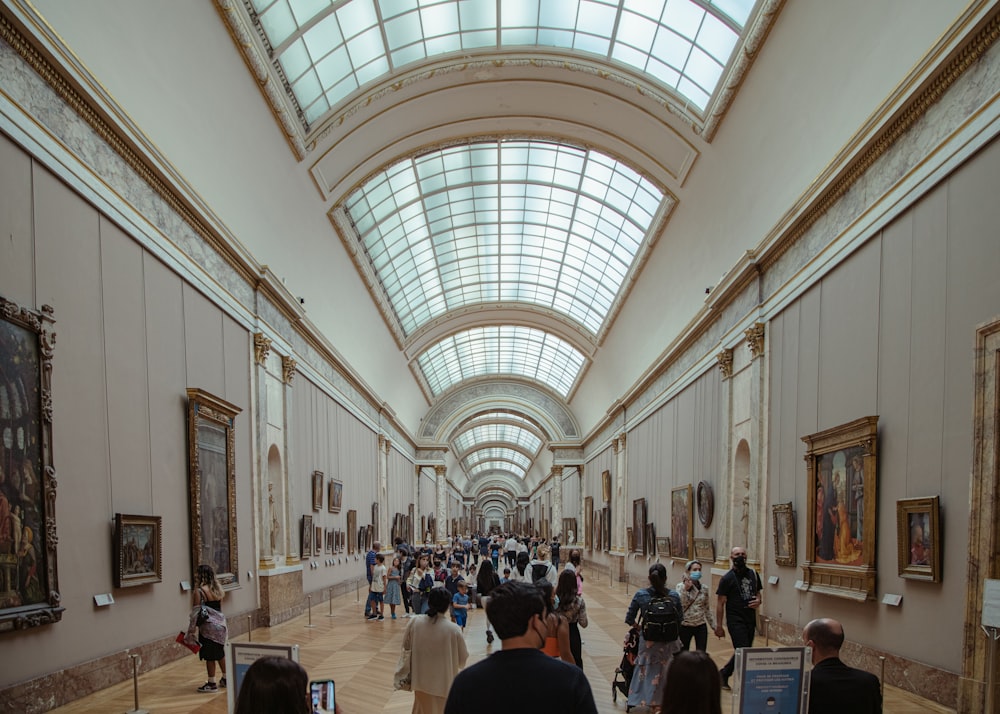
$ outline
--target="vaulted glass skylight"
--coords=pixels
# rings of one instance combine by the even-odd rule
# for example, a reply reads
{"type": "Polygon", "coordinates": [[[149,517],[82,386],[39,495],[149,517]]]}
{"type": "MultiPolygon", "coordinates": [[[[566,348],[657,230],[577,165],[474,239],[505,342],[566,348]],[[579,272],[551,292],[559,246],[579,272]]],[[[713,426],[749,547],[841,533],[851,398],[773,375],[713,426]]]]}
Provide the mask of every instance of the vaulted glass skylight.
{"type": "Polygon", "coordinates": [[[468,471],[483,461],[490,461],[501,460],[508,461],[527,471],[531,467],[532,460],[522,453],[509,448],[493,447],[480,449],[467,455],[462,461],[462,466],[468,471]]]}
{"type": "Polygon", "coordinates": [[[346,0],[244,0],[255,23],[266,40],[275,63],[310,126],[357,90],[410,65],[440,56],[516,48],[550,48],[600,59],[646,75],[653,82],[674,91],[691,106],[704,111],[731,56],[756,0],[346,0]]]}
{"type": "Polygon", "coordinates": [[[512,474],[523,481],[526,476],[526,470],[519,467],[512,463],[505,461],[486,461],[478,464],[468,470],[469,477],[473,478],[479,474],[489,472],[499,472],[512,474]]]}
{"type": "Polygon", "coordinates": [[[446,148],[401,161],[376,175],[346,200],[345,210],[406,336],[424,324],[450,310],[483,303],[517,303],[542,306],[564,314],[595,335],[607,316],[665,194],[649,181],[619,161],[595,151],[549,141],[487,141],[446,148]]]}
{"type": "Polygon", "coordinates": [[[454,438],[453,443],[458,453],[464,453],[481,443],[508,443],[520,447],[525,451],[532,454],[536,454],[541,446],[541,439],[533,433],[523,428],[511,424],[493,423],[477,425],[464,431],[454,438]]]}
{"type": "Polygon", "coordinates": [[[562,397],[567,397],[583,365],[584,355],[567,342],[554,335],[532,328],[506,325],[498,326],[475,327],[445,338],[431,346],[417,357],[418,365],[435,397],[454,385],[464,380],[486,375],[495,376],[509,375],[525,377],[547,385],[562,397]]]}

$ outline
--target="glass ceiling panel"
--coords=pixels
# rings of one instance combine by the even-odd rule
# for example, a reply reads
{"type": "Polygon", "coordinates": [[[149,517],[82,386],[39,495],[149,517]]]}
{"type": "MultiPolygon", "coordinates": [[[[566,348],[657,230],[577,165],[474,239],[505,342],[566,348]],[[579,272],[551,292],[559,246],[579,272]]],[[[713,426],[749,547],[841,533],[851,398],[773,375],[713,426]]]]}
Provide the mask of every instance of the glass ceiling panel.
{"type": "Polygon", "coordinates": [[[282,70],[308,124],[315,122],[358,88],[417,62],[442,55],[464,53],[480,48],[543,47],[570,50],[604,59],[646,74],[650,79],[679,93],[699,110],[704,110],[743,30],[756,0],[543,0],[315,0],[246,0],[252,18],[267,38],[276,65],[282,70]]]}
{"type": "Polygon", "coordinates": [[[462,467],[468,470],[484,460],[501,460],[510,461],[526,471],[531,467],[531,460],[521,452],[512,449],[499,447],[490,447],[481,449],[466,456],[462,461],[462,467]]]}
{"type": "Polygon", "coordinates": [[[464,453],[480,443],[510,443],[520,447],[528,452],[536,455],[543,441],[533,433],[523,428],[510,424],[494,423],[474,426],[459,434],[453,441],[458,453],[464,453]]]}
{"type": "Polygon", "coordinates": [[[542,306],[564,314],[595,335],[599,331],[665,194],[630,168],[597,151],[544,141],[492,141],[451,147],[401,161],[374,176],[346,200],[345,208],[406,336],[447,311],[481,303],[520,302],[542,306]]]}
{"type": "Polygon", "coordinates": [[[486,461],[478,464],[467,472],[470,478],[487,471],[498,471],[512,474],[523,480],[526,475],[526,471],[509,462],[501,461],[486,461]]]}
{"type": "Polygon", "coordinates": [[[538,381],[548,386],[564,398],[568,395],[584,363],[584,355],[567,342],[551,334],[532,328],[506,325],[471,328],[448,337],[432,345],[417,357],[417,363],[435,397],[461,381],[484,375],[516,375],[538,381]]]}

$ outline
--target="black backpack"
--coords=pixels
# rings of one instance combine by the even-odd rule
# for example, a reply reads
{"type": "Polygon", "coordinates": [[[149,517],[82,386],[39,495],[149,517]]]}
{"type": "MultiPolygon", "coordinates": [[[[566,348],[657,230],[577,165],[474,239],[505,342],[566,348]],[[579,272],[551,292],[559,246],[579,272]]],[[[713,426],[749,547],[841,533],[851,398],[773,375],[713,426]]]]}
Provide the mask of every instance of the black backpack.
{"type": "Polygon", "coordinates": [[[534,583],[544,579],[546,579],[550,565],[546,562],[532,564],[532,582],[534,583]]]}
{"type": "Polygon", "coordinates": [[[641,619],[641,626],[643,638],[650,642],[672,642],[679,639],[680,623],[675,605],[671,597],[658,595],[654,595],[650,602],[643,609],[641,619]]]}

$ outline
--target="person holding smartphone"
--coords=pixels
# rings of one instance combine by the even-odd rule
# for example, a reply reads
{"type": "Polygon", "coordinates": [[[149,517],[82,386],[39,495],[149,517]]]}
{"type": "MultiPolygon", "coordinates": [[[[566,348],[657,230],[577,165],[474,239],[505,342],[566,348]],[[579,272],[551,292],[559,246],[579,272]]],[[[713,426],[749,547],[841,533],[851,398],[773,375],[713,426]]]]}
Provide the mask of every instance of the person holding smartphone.
{"type": "Polygon", "coordinates": [[[310,683],[306,670],[295,661],[282,657],[261,657],[252,663],[243,678],[236,701],[234,714],[344,714],[334,700],[335,689],[333,680],[326,680],[310,683]]]}

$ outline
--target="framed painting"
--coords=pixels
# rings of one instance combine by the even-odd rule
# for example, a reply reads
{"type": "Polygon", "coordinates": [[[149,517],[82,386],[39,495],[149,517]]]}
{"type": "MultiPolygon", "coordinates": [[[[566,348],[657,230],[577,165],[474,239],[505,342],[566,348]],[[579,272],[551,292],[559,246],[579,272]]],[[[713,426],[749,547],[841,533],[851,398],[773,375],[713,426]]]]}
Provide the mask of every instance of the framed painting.
{"type": "Polygon", "coordinates": [[[312,510],[316,512],[320,511],[322,507],[323,499],[324,473],[320,471],[314,471],[312,474],[312,510]]]}
{"type": "Polygon", "coordinates": [[[334,479],[330,479],[328,493],[328,511],[331,513],[339,513],[342,507],[343,485],[341,481],[334,479]]]}
{"type": "Polygon", "coordinates": [[[612,523],[610,507],[604,507],[602,510],[602,535],[603,551],[610,551],[612,542],[611,533],[612,523]]]}
{"type": "Polygon", "coordinates": [[[904,499],[897,501],[897,529],[898,575],[905,578],[935,582],[941,582],[942,575],[940,518],[939,509],[939,496],[904,499]]]}
{"type": "Polygon", "coordinates": [[[0,632],[24,629],[57,622],[63,617],[57,567],[56,475],[53,460],[51,368],[55,336],[51,331],[52,309],[46,305],[36,312],[0,297],[0,434],[0,471],[5,477],[0,493],[0,522],[5,522],[11,527],[0,529],[0,632]]]}
{"type": "Polygon", "coordinates": [[[415,505],[412,503],[408,505],[406,534],[407,543],[411,544],[411,546],[416,544],[416,533],[414,529],[415,521],[415,505]]]}
{"type": "MultiPolygon", "coordinates": [[[[371,521],[370,530],[372,538],[376,540],[380,538],[380,534],[378,532],[379,525],[380,507],[378,502],[373,502],[371,510],[371,521]]],[[[368,547],[370,548],[371,544],[369,542],[368,547]]]]}
{"type": "Polygon", "coordinates": [[[791,502],[781,504],[772,505],[772,513],[775,561],[777,565],[796,566],[796,545],[794,523],[794,516],[791,502]]]}
{"type": "Polygon", "coordinates": [[[634,543],[634,547],[629,548],[629,552],[638,552],[645,553],[646,507],[646,501],[644,497],[633,501],[633,517],[634,543]]]}
{"type": "Polygon", "coordinates": [[[594,548],[594,532],[593,497],[588,496],[584,498],[584,538],[585,540],[584,545],[586,549],[591,550],[594,548]]]}
{"type": "Polygon", "coordinates": [[[312,556],[314,531],[313,530],[313,520],[311,515],[303,515],[301,525],[301,555],[302,559],[307,559],[312,556]]]}
{"type": "Polygon", "coordinates": [[[114,522],[114,547],[113,551],[114,571],[113,576],[114,586],[119,588],[138,586],[162,581],[162,559],[161,516],[148,516],[128,515],[117,513],[114,522]]]}
{"type": "Polygon", "coordinates": [[[626,527],[626,536],[627,552],[631,553],[636,551],[636,547],[635,536],[633,527],[626,527]]]}
{"type": "Polygon", "coordinates": [[[877,458],[877,416],[869,416],[802,438],[806,444],[807,528],[805,561],[802,567],[803,589],[859,601],[875,598],[877,458]]]}
{"type": "Polygon", "coordinates": [[[347,525],[346,529],[347,535],[347,553],[350,555],[358,552],[357,532],[357,514],[356,510],[349,510],[347,513],[347,525]]]}
{"type": "Polygon", "coordinates": [[[235,419],[242,409],[200,389],[190,387],[187,391],[188,401],[188,430],[192,565],[192,575],[200,564],[207,564],[213,567],[224,589],[239,587],[235,479],[235,419]]]}
{"type": "Polygon", "coordinates": [[[714,540],[711,538],[694,538],[694,557],[705,564],[715,563],[715,553],[714,540]]]}
{"type": "Polygon", "coordinates": [[[714,496],[712,486],[706,481],[700,481],[697,487],[696,494],[696,502],[699,520],[703,527],[707,528],[710,526],[714,516],[714,496]]]}
{"type": "Polygon", "coordinates": [[[652,523],[646,523],[646,529],[644,543],[646,551],[645,554],[650,555],[656,555],[655,547],[656,541],[656,536],[655,525],[652,523]]]}
{"type": "Polygon", "coordinates": [[[313,555],[318,556],[322,554],[323,544],[323,528],[320,526],[315,526],[315,535],[313,543],[313,555]]]}
{"type": "Polygon", "coordinates": [[[671,557],[687,560],[691,558],[691,549],[693,538],[693,513],[692,486],[688,485],[671,489],[671,557]]]}
{"type": "Polygon", "coordinates": [[[660,556],[669,557],[670,553],[670,537],[656,537],[656,554],[660,556]]]}
{"type": "Polygon", "coordinates": [[[602,491],[602,499],[605,504],[609,503],[611,499],[612,487],[612,482],[611,475],[609,470],[604,470],[601,477],[602,491]]]}

